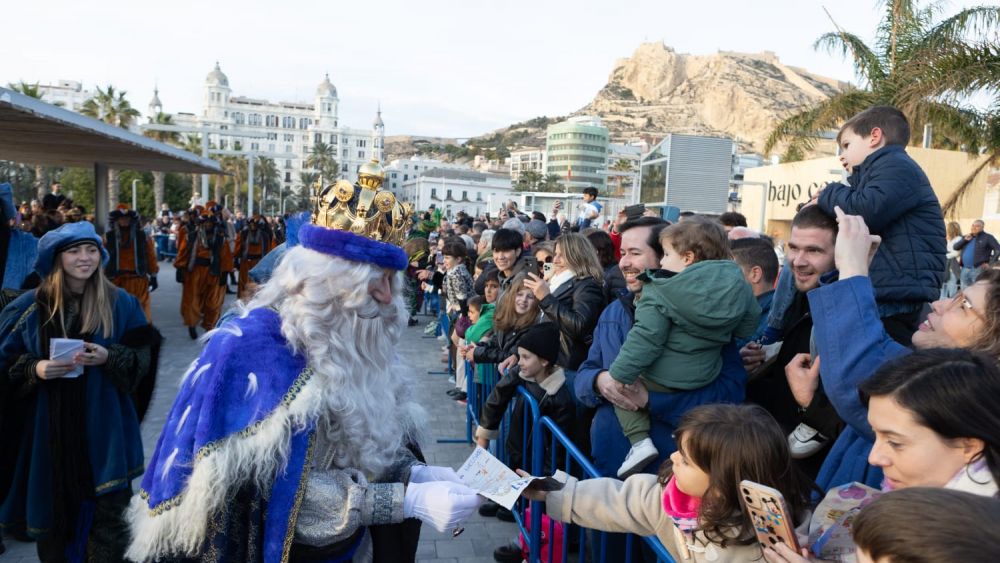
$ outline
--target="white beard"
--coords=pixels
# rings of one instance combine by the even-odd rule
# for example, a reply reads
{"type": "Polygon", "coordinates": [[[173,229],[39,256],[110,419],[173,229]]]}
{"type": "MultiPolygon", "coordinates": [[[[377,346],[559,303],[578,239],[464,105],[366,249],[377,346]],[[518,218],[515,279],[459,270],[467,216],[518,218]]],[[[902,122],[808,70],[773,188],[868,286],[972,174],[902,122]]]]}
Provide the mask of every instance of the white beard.
{"type": "Polygon", "coordinates": [[[328,430],[326,437],[333,446],[333,462],[337,467],[357,469],[375,478],[396,461],[396,455],[408,440],[419,441],[418,430],[426,417],[423,408],[411,400],[413,382],[410,371],[397,360],[396,348],[407,318],[400,290],[399,275],[392,280],[393,299],[391,304],[381,305],[368,294],[368,282],[381,276],[384,270],[374,266],[334,258],[297,246],[286,254],[269,282],[248,307],[273,306],[282,318],[282,334],[296,351],[304,354],[315,373],[311,383],[322,396],[315,412],[309,413],[309,418],[328,430]],[[265,303],[272,294],[279,299],[265,303]]]}

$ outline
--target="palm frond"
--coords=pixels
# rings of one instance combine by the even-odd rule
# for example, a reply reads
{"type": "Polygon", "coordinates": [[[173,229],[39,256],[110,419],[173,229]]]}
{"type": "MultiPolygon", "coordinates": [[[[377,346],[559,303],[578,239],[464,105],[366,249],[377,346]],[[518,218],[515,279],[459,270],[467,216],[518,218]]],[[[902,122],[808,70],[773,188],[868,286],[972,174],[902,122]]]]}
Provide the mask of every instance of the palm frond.
{"type": "Polygon", "coordinates": [[[983,39],[995,39],[997,35],[997,30],[1000,25],[1000,7],[992,6],[979,6],[966,9],[941,21],[925,32],[921,42],[921,47],[928,50],[958,42],[969,42],[977,43],[983,39]]]}
{"type": "Polygon", "coordinates": [[[773,150],[775,146],[784,141],[789,142],[785,155],[785,160],[790,160],[797,156],[801,158],[815,147],[817,135],[821,132],[839,128],[844,121],[864,109],[874,104],[874,95],[868,90],[851,90],[831,97],[806,110],[791,116],[779,123],[767,138],[763,151],[766,154],[773,150]]]}
{"type": "Polygon", "coordinates": [[[945,218],[956,219],[959,208],[962,202],[968,194],[972,185],[981,172],[988,167],[1000,165],[1000,151],[991,154],[982,160],[958,186],[949,198],[942,206],[942,213],[945,218]]]}
{"type": "Polygon", "coordinates": [[[1000,45],[993,44],[973,45],[962,45],[956,44],[946,49],[940,49],[931,57],[924,57],[916,61],[907,69],[903,87],[897,95],[900,103],[911,104],[916,100],[929,97],[940,97],[946,100],[953,101],[972,93],[983,91],[995,97],[1000,91],[1000,45]]]}
{"type": "Polygon", "coordinates": [[[934,128],[934,146],[939,148],[960,149],[976,155],[983,146],[984,138],[983,133],[985,125],[984,116],[974,108],[956,106],[937,101],[926,101],[904,112],[908,115],[914,132],[921,130],[925,124],[931,124],[934,128]]]}
{"type": "Polygon", "coordinates": [[[817,50],[823,49],[832,54],[838,52],[844,57],[850,56],[853,60],[856,71],[860,77],[870,85],[879,84],[885,77],[886,71],[884,63],[874,51],[859,37],[852,33],[842,32],[830,32],[823,35],[814,43],[813,48],[817,50]]]}

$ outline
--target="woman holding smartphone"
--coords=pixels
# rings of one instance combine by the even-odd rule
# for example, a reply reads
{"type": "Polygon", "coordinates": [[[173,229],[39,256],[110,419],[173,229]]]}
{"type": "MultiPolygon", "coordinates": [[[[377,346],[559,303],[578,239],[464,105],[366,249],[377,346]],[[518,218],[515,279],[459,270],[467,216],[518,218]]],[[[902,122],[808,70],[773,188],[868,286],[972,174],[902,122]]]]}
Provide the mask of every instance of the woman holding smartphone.
{"type": "Polygon", "coordinates": [[[143,454],[138,417],[132,396],[141,380],[155,371],[155,357],[161,337],[148,322],[137,300],[105,279],[102,267],[109,257],[91,223],[83,222],[64,225],[40,238],[35,269],[43,280],[39,288],[21,295],[0,314],[0,368],[2,372],[0,432],[4,435],[0,453],[0,524],[8,528],[21,526],[36,542],[40,561],[88,560],[95,561],[122,560],[128,533],[121,515],[131,496],[131,480],[143,472],[143,454]],[[50,342],[55,338],[84,340],[83,348],[70,358],[50,359],[50,342]],[[82,374],[73,374],[81,366],[82,374]]]}

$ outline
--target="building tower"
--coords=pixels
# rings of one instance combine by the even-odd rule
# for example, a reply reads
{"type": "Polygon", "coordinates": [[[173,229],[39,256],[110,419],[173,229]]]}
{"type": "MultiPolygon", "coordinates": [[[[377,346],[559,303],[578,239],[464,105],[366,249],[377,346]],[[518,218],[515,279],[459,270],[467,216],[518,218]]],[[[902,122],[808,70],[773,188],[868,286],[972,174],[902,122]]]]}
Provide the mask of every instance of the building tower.
{"type": "Polygon", "coordinates": [[[226,76],[221,70],[218,62],[216,62],[215,67],[206,77],[204,107],[204,117],[210,120],[221,121],[228,121],[227,108],[231,91],[229,87],[228,80],[226,76]]]}
{"type": "Polygon", "coordinates": [[[372,157],[380,162],[384,162],[384,123],[381,117],[381,112],[380,103],[379,103],[376,117],[373,124],[372,139],[372,157]]]}
{"type": "Polygon", "coordinates": [[[158,114],[162,112],[162,104],[158,96],[158,88],[154,86],[154,95],[149,103],[148,108],[148,118],[151,122],[155,122],[158,114]]]}
{"type": "Polygon", "coordinates": [[[315,121],[318,128],[322,130],[328,130],[338,128],[338,102],[337,91],[335,87],[331,82],[327,73],[322,83],[317,87],[315,107],[315,121]]]}

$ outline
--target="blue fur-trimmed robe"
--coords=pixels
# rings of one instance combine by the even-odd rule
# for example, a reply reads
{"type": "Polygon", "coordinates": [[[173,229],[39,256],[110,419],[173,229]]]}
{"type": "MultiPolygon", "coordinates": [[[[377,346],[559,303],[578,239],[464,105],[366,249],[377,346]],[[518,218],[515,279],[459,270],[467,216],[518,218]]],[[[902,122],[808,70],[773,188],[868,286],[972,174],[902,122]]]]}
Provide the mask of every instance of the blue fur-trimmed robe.
{"type": "MultiPolygon", "coordinates": [[[[4,462],[0,470],[0,525],[14,529],[25,528],[29,536],[40,537],[48,533],[52,524],[53,510],[48,394],[44,385],[39,386],[24,398],[8,396],[0,385],[0,404],[4,443],[0,455],[4,462]]],[[[85,367],[85,409],[86,446],[93,477],[94,493],[100,495],[129,488],[132,480],[143,472],[143,453],[139,422],[132,399],[104,376],[100,366],[85,367]]],[[[0,316],[0,366],[9,367],[17,358],[26,353],[41,358],[38,311],[35,305],[35,290],[22,295],[8,305],[0,316]]],[[[111,338],[105,339],[101,334],[91,335],[90,340],[105,347],[121,342],[127,332],[147,326],[148,322],[137,299],[118,288],[114,304],[114,330],[111,338]]]]}
{"type": "MultiPolygon", "coordinates": [[[[320,392],[310,382],[313,376],[302,355],[294,355],[280,332],[281,319],[273,309],[254,309],[246,317],[229,320],[213,337],[185,375],[141,485],[129,511],[133,540],[127,555],[133,559],[288,562],[299,508],[304,493],[315,427],[302,416],[303,406],[318,399],[320,392]],[[287,446],[285,461],[260,488],[253,479],[269,461],[278,458],[277,450],[287,446]]],[[[420,524],[408,520],[401,525],[368,527],[373,539],[376,561],[412,561],[420,524]],[[383,555],[396,552],[388,558],[379,556],[380,538],[410,547],[383,549],[383,555]],[[376,533],[375,527],[394,529],[394,534],[376,533]]]]}

